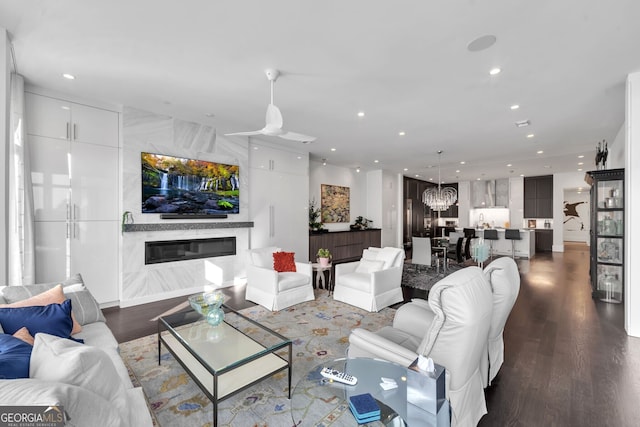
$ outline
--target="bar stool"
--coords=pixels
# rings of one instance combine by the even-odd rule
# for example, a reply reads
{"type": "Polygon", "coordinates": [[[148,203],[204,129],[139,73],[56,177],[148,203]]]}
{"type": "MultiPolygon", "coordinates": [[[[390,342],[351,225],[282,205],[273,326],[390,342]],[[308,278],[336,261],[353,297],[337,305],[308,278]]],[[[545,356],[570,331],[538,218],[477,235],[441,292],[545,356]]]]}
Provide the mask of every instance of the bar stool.
{"type": "Polygon", "coordinates": [[[515,258],[515,240],[522,240],[519,229],[506,229],[505,232],[505,239],[507,239],[511,240],[512,246],[512,258],[516,259],[515,258]]]}
{"type": "Polygon", "coordinates": [[[490,259],[492,259],[492,253],[493,241],[495,240],[499,240],[498,233],[496,229],[487,229],[485,230],[484,231],[484,240],[489,240],[490,242],[490,259]]]}

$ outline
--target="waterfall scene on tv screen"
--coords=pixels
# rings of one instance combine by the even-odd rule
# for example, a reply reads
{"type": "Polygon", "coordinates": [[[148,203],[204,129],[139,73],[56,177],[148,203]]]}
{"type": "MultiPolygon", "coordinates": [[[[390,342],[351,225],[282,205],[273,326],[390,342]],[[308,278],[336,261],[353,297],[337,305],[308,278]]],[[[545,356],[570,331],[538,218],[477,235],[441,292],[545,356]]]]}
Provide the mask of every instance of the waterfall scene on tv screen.
{"type": "Polygon", "coordinates": [[[142,213],[218,215],[239,213],[239,166],[200,160],[182,158],[141,152],[142,178],[142,213]]]}

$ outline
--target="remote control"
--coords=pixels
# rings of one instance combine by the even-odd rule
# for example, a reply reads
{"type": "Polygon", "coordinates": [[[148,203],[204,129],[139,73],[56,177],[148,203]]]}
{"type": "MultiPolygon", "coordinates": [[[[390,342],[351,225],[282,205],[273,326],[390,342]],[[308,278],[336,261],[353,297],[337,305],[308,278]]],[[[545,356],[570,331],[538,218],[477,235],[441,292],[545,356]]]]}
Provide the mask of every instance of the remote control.
{"type": "Polygon", "coordinates": [[[353,376],[337,370],[324,367],[320,372],[322,376],[331,380],[349,385],[355,385],[357,382],[357,378],[353,376]]]}

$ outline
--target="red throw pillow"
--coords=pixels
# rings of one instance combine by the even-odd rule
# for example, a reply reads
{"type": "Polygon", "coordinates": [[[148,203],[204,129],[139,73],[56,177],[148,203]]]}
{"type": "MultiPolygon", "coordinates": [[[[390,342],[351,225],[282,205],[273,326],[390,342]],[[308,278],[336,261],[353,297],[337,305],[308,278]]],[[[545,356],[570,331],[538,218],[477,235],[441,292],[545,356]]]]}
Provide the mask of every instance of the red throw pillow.
{"type": "Polygon", "coordinates": [[[274,269],[278,272],[296,272],[296,267],[294,259],[295,252],[273,252],[274,265],[274,269]]]}

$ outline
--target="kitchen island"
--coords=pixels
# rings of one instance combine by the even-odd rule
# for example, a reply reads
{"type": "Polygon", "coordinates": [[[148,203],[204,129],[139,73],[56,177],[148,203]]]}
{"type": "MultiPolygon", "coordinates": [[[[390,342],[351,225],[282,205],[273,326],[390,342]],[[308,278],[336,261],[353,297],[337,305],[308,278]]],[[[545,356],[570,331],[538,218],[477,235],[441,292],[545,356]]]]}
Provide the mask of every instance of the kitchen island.
{"type": "MultiPolygon", "coordinates": [[[[515,240],[515,257],[530,258],[535,255],[535,230],[527,229],[520,229],[521,240],[515,240]]],[[[512,256],[512,241],[505,238],[505,228],[496,228],[498,235],[498,240],[486,240],[485,243],[492,245],[493,255],[501,255],[512,256]]],[[[484,229],[475,229],[476,237],[480,238],[484,236],[484,229]]],[[[459,232],[462,232],[463,228],[459,228],[459,232]]]]}

